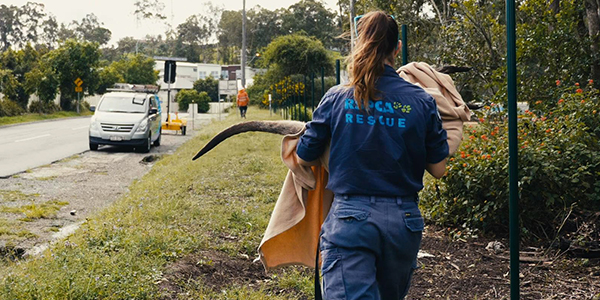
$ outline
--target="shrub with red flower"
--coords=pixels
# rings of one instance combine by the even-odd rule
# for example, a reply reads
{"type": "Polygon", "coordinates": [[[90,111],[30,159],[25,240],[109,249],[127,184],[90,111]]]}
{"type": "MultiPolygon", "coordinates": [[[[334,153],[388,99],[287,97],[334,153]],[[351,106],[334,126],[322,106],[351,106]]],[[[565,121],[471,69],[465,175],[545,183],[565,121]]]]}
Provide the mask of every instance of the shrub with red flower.
{"type": "MultiPolygon", "coordinates": [[[[583,93],[565,90],[558,101],[544,101],[561,104],[550,110],[544,110],[534,107],[528,112],[520,116],[518,126],[520,211],[520,219],[525,232],[541,236],[559,227],[572,204],[579,208],[600,211],[600,161],[600,113],[600,93],[596,90],[587,88],[583,93]]],[[[442,179],[426,181],[425,187],[421,194],[421,202],[424,215],[441,225],[450,226],[463,226],[493,231],[498,234],[507,229],[508,200],[508,143],[507,122],[503,120],[486,118],[485,122],[479,123],[468,130],[456,156],[448,162],[447,174],[442,179]]]]}

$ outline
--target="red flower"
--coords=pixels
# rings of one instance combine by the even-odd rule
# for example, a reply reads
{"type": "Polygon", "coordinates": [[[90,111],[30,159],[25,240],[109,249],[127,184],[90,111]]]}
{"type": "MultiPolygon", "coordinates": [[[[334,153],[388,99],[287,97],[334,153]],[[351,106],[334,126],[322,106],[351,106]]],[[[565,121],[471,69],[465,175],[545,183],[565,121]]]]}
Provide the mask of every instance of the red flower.
{"type": "Polygon", "coordinates": [[[558,86],[562,83],[561,82],[560,80],[556,80],[556,86],[558,86]]]}
{"type": "Polygon", "coordinates": [[[593,85],[594,82],[591,78],[588,82],[589,85],[593,85]]]}
{"type": "Polygon", "coordinates": [[[581,100],[582,105],[584,102],[585,104],[585,100],[581,100]]]}
{"type": "Polygon", "coordinates": [[[551,129],[547,129],[546,132],[546,133],[550,133],[551,131],[551,129]]]}
{"type": "Polygon", "coordinates": [[[579,86],[579,83],[575,83],[575,86],[579,86]]]}
{"type": "Polygon", "coordinates": [[[479,120],[482,124],[484,122],[484,118],[480,118],[479,120]]]}
{"type": "Polygon", "coordinates": [[[578,89],[577,88],[576,93],[583,93],[583,90],[582,89],[578,89]]]}
{"type": "Polygon", "coordinates": [[[561,99],[557,102],[560,104],[564,102],[564,99],[561,99]]]}
{"type": "Polygon", "coordinates": [[[541,104],[542,102],[543,101],[539,100],[534,103],[536,104],[541,104]]]}
{"type": "Polygon", "coordinates": [[[487,140],[487,136],[485,135],[481,135],[481,137],[483,140],[487,140]]]}
{"type": "Polygon", "coordinates": [[[463,167],[467,167],[467,164],[465,163],[463,163],[463,167]]]}

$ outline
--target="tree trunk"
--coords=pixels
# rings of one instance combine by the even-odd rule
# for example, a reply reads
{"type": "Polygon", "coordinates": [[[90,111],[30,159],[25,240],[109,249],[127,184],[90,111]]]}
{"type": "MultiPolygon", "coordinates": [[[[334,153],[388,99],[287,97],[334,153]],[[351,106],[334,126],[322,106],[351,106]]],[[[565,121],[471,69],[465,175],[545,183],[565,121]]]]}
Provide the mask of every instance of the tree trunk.
{"type": "Polygon", "coordinates": [[[600,17],[598,12],[599,6],[597,0],[586,0],[585,5],[588,29],[589,34],[591,41],[591,53],[592,57],[591,72],[592,80],[593,78],[596,86],[600,83],[600,17]]]}

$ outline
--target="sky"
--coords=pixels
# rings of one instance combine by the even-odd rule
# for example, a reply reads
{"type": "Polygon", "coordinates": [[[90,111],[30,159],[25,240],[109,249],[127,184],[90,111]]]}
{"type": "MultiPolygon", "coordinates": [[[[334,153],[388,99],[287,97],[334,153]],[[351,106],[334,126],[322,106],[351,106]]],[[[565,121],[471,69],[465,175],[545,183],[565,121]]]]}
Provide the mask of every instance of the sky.
{"type": "MultiPolygon", "coordinates": [[[[164,23],[153,21],[143,21],[139,24],[133,14],[135,0],[2,0],[2,4],[21,6],[30,1],[44,4],[46,12],[54,15],[59,23],[69,23],[73,20],[82,20],[86,14],[94,13],[98,18],[112,33],[112,38],[110,44],[114,44],[121,38],[128,36],[136,38],[142,38],[149,34],[153,35],[164,34],[167,28],[164,23]]],[[[166,21],[173,22],[174,27],[183,22],[192,14],[201,14],[206,0],[161,0],[165,5],[164,14],[168,16],[166,21]]],[[[246,9],[259,5],[270,10],[290,6],[300,0],[246,0],[246,9]]],[[[212,0],[213,5],[221,5],[228,10],[242,10],[242,0],[212,0]]],[[[337,0],[322,0],[328,9],[335,11],[337,0]]]]}

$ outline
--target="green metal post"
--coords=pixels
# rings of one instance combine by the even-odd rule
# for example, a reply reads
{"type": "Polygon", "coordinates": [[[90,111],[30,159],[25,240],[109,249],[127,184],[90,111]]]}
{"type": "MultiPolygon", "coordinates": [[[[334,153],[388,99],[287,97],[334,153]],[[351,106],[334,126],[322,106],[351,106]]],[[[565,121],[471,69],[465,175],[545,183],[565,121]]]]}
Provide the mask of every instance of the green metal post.
{"type": "Polygon", "coordinates": [[[404,65],[408,64],[408,47],[407,34],[408,28],[407,30],[407,25],[404,24],[401,26],[402,30],[402,65],[404,65]]]}
{"type": "Polygon", "coordinates": [[[340,61],[338,58],[336,61],[336,83],[338,86],[341,82],[340,65],[340,61]]]}
{"type": "MultiPolygon", "coordinates": [[[[312,97],[312,105],[314,111],[314,107],[315,91],[315,72],[311,73],[311,81],[312,97]]],[[[307,120],[308,122],[308,119],[307,120]]]]}
{"type": "MultiPolygon", "coordinates": [[[[321,88],[322,86],[321,93],[321,99],[324,95],[325,93],[325,69],[323,66],[321,69],[321,88]]],[[[313,106],[313,111],[314,109],[314,104],[313,106]]]]}
{"type": "Polygon", "coordinates": [[[519,300],[520,296],[519,259],[519,245],[520,239],[519,235],[518,202],[519,197],[518,188],[518,146],[517,105],[517,86],[516,59],[515,0],[506,0],[507,58],[507,81],[508,103],[509,125],[509,222],[510,266],[510,290],[511,300],[519,300]]]}
{"type": "Polygon", "coordinates": [[[303,100],[304,112],[303,121],[307,121],[307,108],[306,110],[307,102],[307,77],[308,76],[304,75],[304,87],[303,91],[304,95],[303,100]]]}

